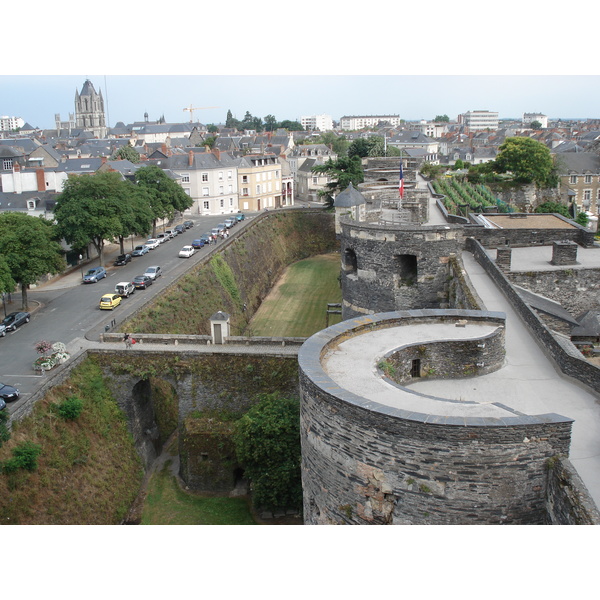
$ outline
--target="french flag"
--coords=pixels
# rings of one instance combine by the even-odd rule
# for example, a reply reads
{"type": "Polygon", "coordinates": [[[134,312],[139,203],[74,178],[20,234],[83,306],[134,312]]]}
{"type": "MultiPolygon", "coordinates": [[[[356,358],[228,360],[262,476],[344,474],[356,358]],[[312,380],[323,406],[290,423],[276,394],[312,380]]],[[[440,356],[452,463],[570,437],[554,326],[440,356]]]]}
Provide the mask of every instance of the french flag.
{"type": "Polygon", "coordinates": [[[403,174],[402,159],[400,159],[400,163],[399,182],[399,193],[400,199],[402,199],[404,194],[404,181],[403,174]]]}

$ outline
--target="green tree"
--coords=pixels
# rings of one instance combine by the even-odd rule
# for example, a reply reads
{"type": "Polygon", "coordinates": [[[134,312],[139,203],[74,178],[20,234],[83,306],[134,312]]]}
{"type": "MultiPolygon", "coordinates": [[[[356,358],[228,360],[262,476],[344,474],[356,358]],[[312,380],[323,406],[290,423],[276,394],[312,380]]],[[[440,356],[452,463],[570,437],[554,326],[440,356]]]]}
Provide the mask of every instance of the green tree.
{"type": "Polygon", "coordinates": [[[312,168],[312,172],[327,174],[331,180],[326,185],[324,190],[320,194],[324,196],[329,206],[333,205],[333,199],[334,195],[346,189],[351,182],[356,186],[364,181],[364,174],[360,157],[356,156],[351,157],[340,157],[334,161],[330,159],[325,163],[312,168]]]}
{"type": "Polygon", "coordinates": [[[556,213],[566,217],[570,219],[572,218],[567,207],[557,202],[547,201],[537,206],[534,212],[537,213],[556,213]]]}
{"type": "Polygon", "coordinates": [[[443,114],[445,115],[438,115],[432,120],[435,122],[449,122],[450,120],[448,116],[449,115],[443,114]]]}
{"type": "Polygon", "coordinates": [[[120,219],[121,223],[121,231],[118,236],[118,240],[120,245],[120,253],[125,254],[124,243],[125,238],[132,235],[141,236],[148,235],[152,229],[154,216],[152,210],[148,194],[130,181],[123,182],[128,189],[125,203],[121,207],[120,219]]]}
{"type": "Polygon", "coordinates": [[[530,128],[534,130],[541,130],[542,128],[542,123],[536,120],[535,120],[530,123],[530,128]]]}
{"type": "Polygon", "coordinates": [[[277,122],[276,117],[270,114],[264,117],[265,129],[267,131],[274,131],[277,127],[277,122]]]}
{"type": "Polygon", "coordinates": [[[300,431],[299,414],[299,400],[283,398],[275,394],[265,394],[236,424],[233,440],[235,445],[237,458],[245,469],[245,474],[251,481],[254,506],[269,509],[273,509],[289,507],[300,508],[302,504],[300,431]]]}
{"type": "Polygon", "coordinates": [[[127,208],[131,187],[122,178],[118,172],[102,172],[91,175],[72,176],[66,181],[62,192],[58,198],[54,213],[60,234],[75,249],[86,248],[90,243],[94,245],[101,265],[104,265],[104,247],[107,240],[115,240],[124,233],[123,216],[127,208]]]}
{"type": "Polygon", "coordinates": [[[129,161],[136,164],[140,162],[140,155],[130,144],[126,144],[113,153],[110,160],[116,160],[120,159],[129,161]]]}
{"type": "Polygon", "coordinates": [[[0,294],[13,292],[17,284],[13,278],[11,273],[10,268],[6,260],[5,256],[0,254],[0,294]]]}
{"type": "Polygon", "coordinates": [[[584,212],[579,212],[576,217],[575,220],[576,223],[586,228],[589,222],[589,218],[588,215],[584,212]]]}
{"type": "Polygon", "coordinates": [[[49,274],[57,274],[63,271],[65,267],[64,252],[59,242],[60,236],[57,229],[52,222],[41,217],[36,217],[22,213],[5,212],[0,215],[0,280],[4,291],[12,291],[11,286],[13,282],[20,286],[22,299],[22,310],[28,310],[28,303],[27,290],[43,276],[49,274]],[[5,271],[8,267],[9,274],[5,271]]]}
{"type": "Polygon", "coordinates": [[[298,121],[284,120],[280,122],[279,126],[284,129],[288,131],[304,131],[304,129],[302,125],[298,121]]]}
{"type": "Polygon", "coordinates": [[[225,125],[226,128],[239,129],[240,127],[240,121],[234,118],[230,109],[229,111],[228,109],[227,113],[225,125]]]}
{"type": "Polygon", "coordinates": [[[156,233],[156,223],[158,219],[173,218],[175,211],[183,212],[193,204],[191,197],[186,194],[181,186],[167,175],[163,170],[153,164],[139,169],[135,173],[136,184],[148,195],[153,217],[152,222],[152,229],[153,237],[156,233]]]}
{"type": "Polygon", "coordinates": [[[510,137],[499,147],[499,152],[493,163],[494,170],[499,173],[511,172],[515,181],[521,183],[534,183],[539,187],[553,187],[557,185],[558,179],[554,169],[553,159],[549,149],[543,144],[528,137],[510,137]]]}

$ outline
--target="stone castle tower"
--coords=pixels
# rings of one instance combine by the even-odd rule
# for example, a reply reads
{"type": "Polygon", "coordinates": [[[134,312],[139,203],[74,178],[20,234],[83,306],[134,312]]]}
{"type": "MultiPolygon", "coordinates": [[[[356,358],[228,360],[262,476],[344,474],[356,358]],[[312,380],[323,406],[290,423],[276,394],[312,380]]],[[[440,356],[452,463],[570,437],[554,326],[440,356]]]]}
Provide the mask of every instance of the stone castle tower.
{"type": "Polygon", "coordinates": [[[76,91],[75,100],[76,127],[87,131],[91,131],[97,138],[105,138],[107,133],[105,117],[104,102],[101,91],[97,93],[91,81],[87,78],[80,93],[76,91]]]}

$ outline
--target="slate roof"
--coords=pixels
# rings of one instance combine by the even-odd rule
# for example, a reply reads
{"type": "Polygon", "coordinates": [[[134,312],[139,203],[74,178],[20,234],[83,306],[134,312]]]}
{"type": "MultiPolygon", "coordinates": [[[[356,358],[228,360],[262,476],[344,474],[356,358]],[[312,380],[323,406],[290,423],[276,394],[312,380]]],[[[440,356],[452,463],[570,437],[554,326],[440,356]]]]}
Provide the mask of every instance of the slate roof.
{"type": "Polygon", "coordinates": [[[571,153],[561,153],[560,156],[557,160],[557,169],[560,174],[578,173],[583,174],[587,173],[592,174],[600,174],[600,156],[594,153],[578,152],[571,153]]]}
{"type": "Polygon", "coordinates": [[[585,337],[600,337],[600,311],[587,311],[576,318],[577,324],[571,328],[570,336],[585,337]]]}
{"type": "Polygon", "coordinates": [[[573,325],[579,325],[578,321],[565,309],[559,303],[515,285],[513,286],[524,302],[525,302],[535,309],[573,325]]]}
{"type": "Polygon", "coordinates": [[[71,158],[73,159],[68,159],[64,162],[60,163],[56,170],[57,172],[76,173],[95,173],[103,163],[101,158],[71,158]]]}
{"type": "Polygon", "coordinates": [[[354,187],[351,181],[347,188],[337,195],[334,201],[333,206],[336,208],[348,208],[361,205],[366,203],[365,197],[354,187]]]}

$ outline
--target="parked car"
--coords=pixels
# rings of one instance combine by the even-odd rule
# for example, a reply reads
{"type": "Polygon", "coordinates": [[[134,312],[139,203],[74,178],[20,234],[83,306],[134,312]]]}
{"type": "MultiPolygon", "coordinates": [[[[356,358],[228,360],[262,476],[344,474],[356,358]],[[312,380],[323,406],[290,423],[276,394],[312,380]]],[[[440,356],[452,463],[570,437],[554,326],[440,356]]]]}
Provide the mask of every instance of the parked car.
{"type": "Polygon", "coordinates": [[[136,290],[137,289],[145,289],[154,282],[150,277],[145,275],[135,276],[132,282],[136,290]]]}
{"type": "Polygon", "coordinates": [[[1,397],[0,400],[0,411],[4,410],[6,408],[6,404],[4,400],[1,397]]]}
{"type": "Polygon", "coordinates": [[[127,297],[135,292],[135,286],[130,282],[118,282],[115,287],[115,293],[122,297],[127,297]]]}
{"type": "Polygon", "coordinates": [[[200,241],[203,241],[205,245],[210,244],[212,240],[211,234],[209,233],[205,233],[200,237],[200,241]]]}
{"type": "Polygon", "coordinates": [[[203,247],[207,242],[201,239],[196,239],[192,241],[191,246],[195,249],[199,249],[203,247]]]}
{"type": "Polygon", "coordinates": [[[191,245],[185,245],[180,251],[178,256],[181,257],[185,258],[189,258],[195,254],[195,248],[191,245]]]}
{"type": "Polygon", "coordinates": [[[170,240],[171,238],[171,236],[165,233],[159,233],[156,238],[158,240],[159,244],[162,244],[170,240]]]}
{"type": "Polygon", "coordinates": [[[219,223],[217,226],[217,228],[219,228],[221,232],[224,232],[227,228],[228,227],[224,224],[226,223],[219,223]]]}
{"type": "Polygon", "coordinates": [[[83,283],[95,283],[107,276],[106,271],[103,267],[96,267],[88,270],[85,274],[83,278],[83,283]]]}
{"type": "Polygon", "coordinates": [[[162,271],[160,266],[155,265],[147,268],[145,273],[143,274],[153,280],[154,280],[161,276],[162,275],[162,271]]]}
{"type": "Polygon", "coordinates": [[[5,333],[11,331],[15,331],[19,327],[24,324],[29,322],[30,318],[30,312],[12,312],[3,319],[2,324],[5,328],[5,333]]]}
{"type": "Polygon", "coordinates": [[[185,225],[181,224],[176,226],[175,225],[174,231],[178,234],[183,234],[186,229],[185,225]]]}
{"type": "Polygon", "coordinates": [[[13,401],[19,399],[20,393],[18,389],[12,386],[0,383],[0,398],[6,401],[13,401]]]}
{"type": "Polygon", "coordinates": [[[0,337],[4,337],[6,335],[6,331],[7,331],[6,327],[4,324],[0,323],[0,337]]]}
{"type": "Polygon", "coordinates": [[[150,249],[147,245],[143,244],[145,245],[140,245],[136,246],[132,253],[131,252],[132,257],[140,256],[144,255],[150,251],[150,249]]]}
{"type": "Polygon", "coordinates": [[[125,265],[129,262],[130,262],[132,258],[131,254],[127,253],[118,256],[114,263],[114,266],[121,266],[125,265]]]}
{"type": "Polygon", "coordinates": [[[165,231],[165,236],[168,236],[170,240],[172,238],[173,238],[177,236],[179,232],[175,229],[170,229],[165,231]]]}
{"type": "Polygon", "coordinates": [[[149,238],[145,243],[146,246],[151,250],[157,248],[160,244],[161,243],[158,239],[154,238],[149,238]]]}
{"type": "Polygon", "coordinates": [[[184,225],[186,229],[192,228],[194,225],[193,221],[189,220],[185,220],[183,224],[184,225]]]}
{"type": "Polygon", "coordinates": [[[237,222],[238,221],[234,218],[229,218],[225,220],[224,224],[225,224],[227,228],[232,228],[237,222]]]}
{"type": "Polygon", "coordinates": [[[107,309],[111,310],[118,306],[121,302],[121,296],[115,293],[109,293],[101,297],[99,307],[101,309],[107,309]]]}
{"type": "Polygon", "coordinates": [[[243,220],[245,219],[245,215],[242,213],[237,213],[235,216],[238,222],[243,220]]]}

